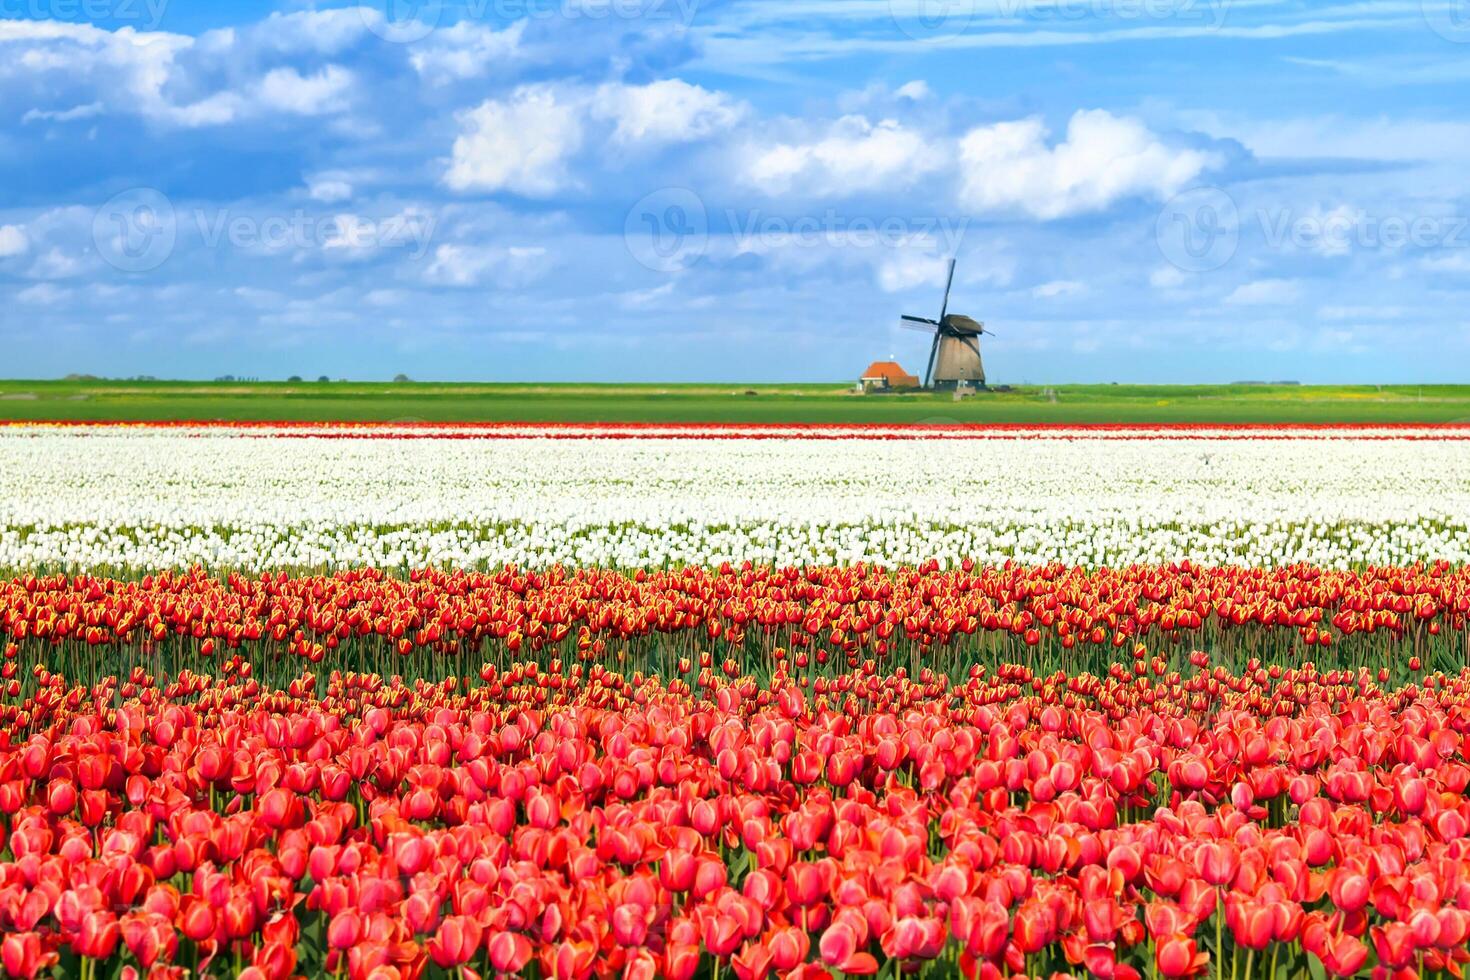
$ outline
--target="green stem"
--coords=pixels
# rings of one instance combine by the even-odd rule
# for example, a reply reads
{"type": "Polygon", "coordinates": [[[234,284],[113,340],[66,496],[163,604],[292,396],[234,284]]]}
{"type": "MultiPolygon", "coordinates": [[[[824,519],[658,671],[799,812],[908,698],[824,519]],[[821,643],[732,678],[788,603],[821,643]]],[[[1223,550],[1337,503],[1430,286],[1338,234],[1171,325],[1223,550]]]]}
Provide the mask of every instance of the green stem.
{"type": "Polygon", "coordinates": [[[1223,915],[1223,907],[1217,904],[1215,928],[1215,947],[1214,952],[1216,959],[1216,974],[1217,980],[1223,980],[1223,970],[1224,966],[1223,959],[1222,933],[1223,915]]]}

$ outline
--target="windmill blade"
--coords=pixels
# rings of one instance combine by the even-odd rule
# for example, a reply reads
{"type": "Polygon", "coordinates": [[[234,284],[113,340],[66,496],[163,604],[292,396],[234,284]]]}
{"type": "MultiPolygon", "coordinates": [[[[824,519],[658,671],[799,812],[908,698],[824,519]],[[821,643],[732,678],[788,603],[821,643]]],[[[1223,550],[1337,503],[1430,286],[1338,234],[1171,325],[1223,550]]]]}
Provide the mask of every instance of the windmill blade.
{"type": "Polygon", "coordinates": [[[927,389],[930,387],[932,375],[939,346],[942,335],[940,331],[936,331],[931,345],[931,349],[926,368],[923,387],[927,389]]]}
{"type": "Polygon", "coordinates": [[[930,319],[906,315],[902,315],[900,326],[913,330],[920,331],[927,333],[939,326],[938,322],[930,319]]]}
{"type": "Polygon", "coordinates": [[[950,258],[948,265],[948,273],[947,280],[942,307],[939,319],[942,323],[946,314],[956,266],[956,259],[950,258]]]}

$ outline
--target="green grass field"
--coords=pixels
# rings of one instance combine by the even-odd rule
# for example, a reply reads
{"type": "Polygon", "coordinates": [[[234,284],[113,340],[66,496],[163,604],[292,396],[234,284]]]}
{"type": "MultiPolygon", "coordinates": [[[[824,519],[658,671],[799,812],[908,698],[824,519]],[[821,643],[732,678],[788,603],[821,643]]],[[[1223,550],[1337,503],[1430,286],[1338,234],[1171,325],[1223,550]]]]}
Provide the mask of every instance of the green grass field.
{"type": "Polygon", "coordinates": [[[1327,386],[1249,385],[1213,386],[1079,385],[981,393],[957,403],[948,393],[855,396],[839,384],[749,385],[645,385],[408,383],[132,382],[102,381],[0,381],[0,420],[107,420],[606,421],[801,423],[927,423],[948,422],[1064,424],[1085,423],[1269,423],[1470,422],[1470,386],[1327,386]]]}

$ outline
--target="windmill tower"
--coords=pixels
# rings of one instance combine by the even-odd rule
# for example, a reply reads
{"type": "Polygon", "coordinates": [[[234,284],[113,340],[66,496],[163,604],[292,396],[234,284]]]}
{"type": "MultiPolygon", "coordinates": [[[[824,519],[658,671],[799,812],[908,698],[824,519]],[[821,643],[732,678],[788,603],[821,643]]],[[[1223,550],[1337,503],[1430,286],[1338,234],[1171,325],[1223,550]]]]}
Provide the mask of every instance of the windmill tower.
{"type": "Polygon", "coordinates": [[[904,314],[901,319],[907,328],[934,333],[923,383],[925,388],[952,389],[961,383],[984,387],[986,378],[978,339],[983,334],[994,336],[982,323],[964,315],[947,313],[948,303],[957,261],[952,257],[949,261],[947,282],[938,320],[904,314]]]}

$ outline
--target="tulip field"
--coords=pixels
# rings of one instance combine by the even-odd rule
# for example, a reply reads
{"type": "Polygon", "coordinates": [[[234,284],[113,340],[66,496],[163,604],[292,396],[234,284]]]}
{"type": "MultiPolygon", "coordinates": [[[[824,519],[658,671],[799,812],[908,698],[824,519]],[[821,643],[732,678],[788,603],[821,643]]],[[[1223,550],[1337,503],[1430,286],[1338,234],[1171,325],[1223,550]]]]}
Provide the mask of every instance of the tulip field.
{"type": "Polygon", "coordinates": [[[670,978],[707,980],[1075,977],[1309,980],[1461,977],[1470,956],[1470,427],[1117,427],[186,424],[0,425],[0,967],[12,977],[670,978]]]}

